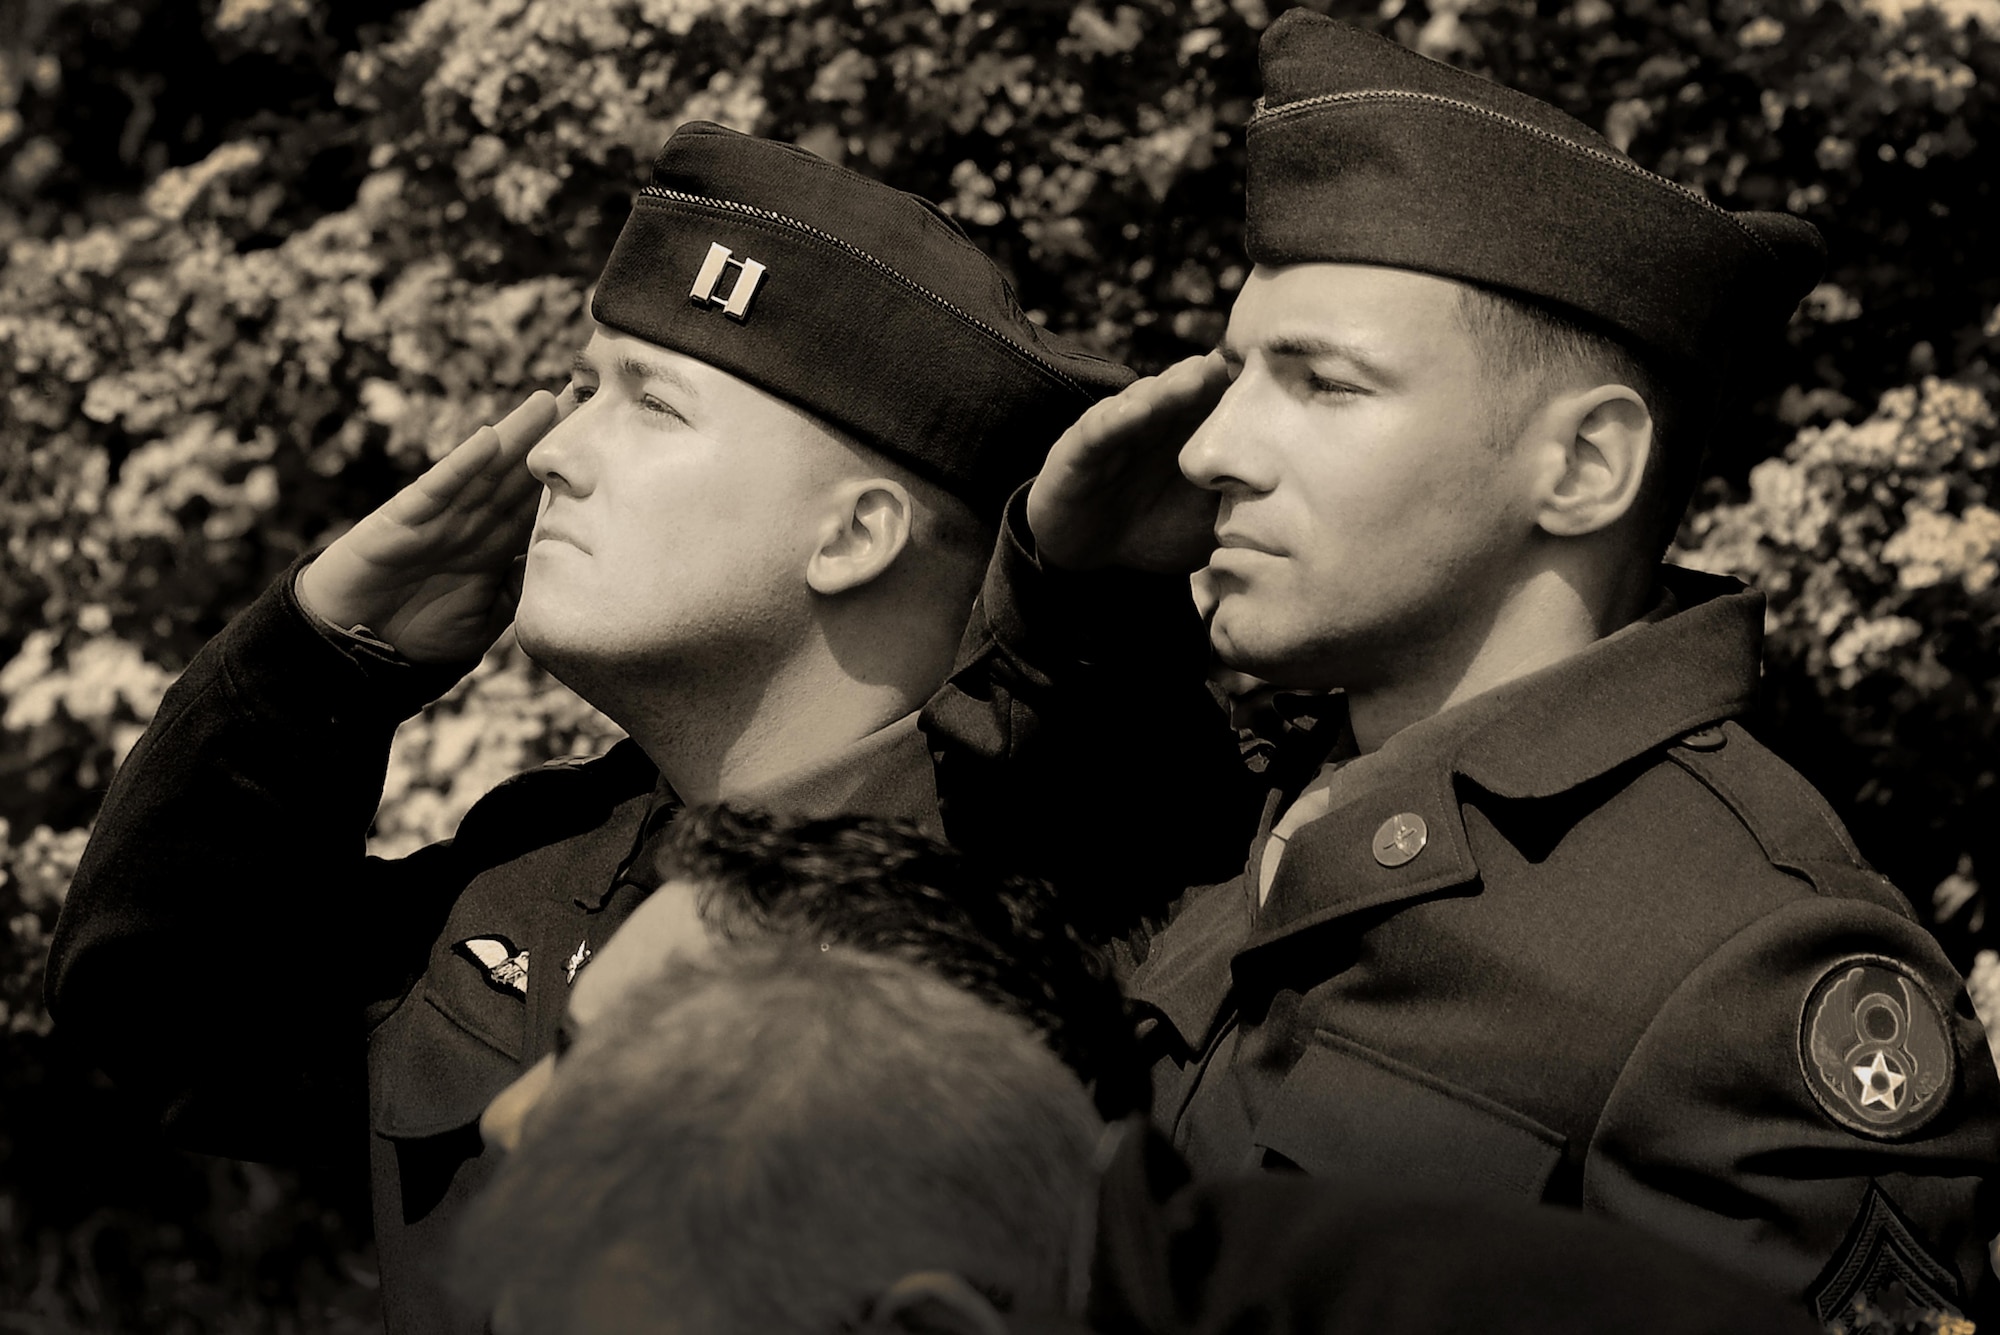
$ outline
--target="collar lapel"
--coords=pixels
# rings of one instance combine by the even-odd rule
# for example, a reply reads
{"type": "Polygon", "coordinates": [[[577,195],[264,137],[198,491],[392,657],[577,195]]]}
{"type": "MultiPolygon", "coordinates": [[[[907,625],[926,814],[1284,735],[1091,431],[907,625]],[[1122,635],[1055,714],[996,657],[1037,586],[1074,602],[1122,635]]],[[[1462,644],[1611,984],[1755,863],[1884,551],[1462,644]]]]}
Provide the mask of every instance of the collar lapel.
{"type": "Polygon", "coordinates": [[[1250,926],[1247,876],[1234,881],[1192,892],[1181,914],[1155,935],[1145,961],[1135,970],[1127,988],[1130,997],[1157,1010],[1191,1052],[1203,1052],[1231,989],[1231,960],[1246,939],[1250,926]]]}
{"type": "Polygon", "coordinates": [[[1362,792],[1295,832],[1285,848],[1266,905],[1244,947],[1245,954],[1302,931],[1364,911],[1378,910],[1476,880],[1479,872],[1468,844],[1449,766],[1419,754],[1399,764],[1384,756],[1362,792]],[[1421,823],[1422,839],[1413,856],[1398,863],[1399,853],[1377,857],[1378,839],[1386,839],[1399,822],[1405,831],[1421,823]]]}
{"type": "Polygon", "coordinates": [[[1632,626],[1561,663],[1505,688],[1507,708],[1488,716],[1458,747],[1457,772],[1499,797],[1534,799],[1563,793],[1703,726],[1744,713],[1754,697],[1759,678],[1764,599],[1733,580],[1674,567],[1662,567],[1661,581],[1683,610],[1661,619],[1632,626]]]}
{"type": "Polygon", "coordinates": [[[1300,828],[1288,843],[1263,912],[1242,948],[1245,955],[1311,928],[1479,882],[1479,870],[1466,836],[1459,795],[1461,780],[1501,798],[1537,799],[1565,793],[1699,727],[1743,712],[1757,688],[1764,600],[1732,579],[1664,566],[1660,579],[1680,610],[1607,638],[1563,662],[1466,703],[1456,732],[1450,715],[1438,716],[1442,730],[1363,759],[1371,767],[1357,789],[1327,815],[1300,828]],[[1376,857],[1376,840],[1385,823],[1412,816],[1423,820],[1424,845],[1406,861],[1376,857]]]}

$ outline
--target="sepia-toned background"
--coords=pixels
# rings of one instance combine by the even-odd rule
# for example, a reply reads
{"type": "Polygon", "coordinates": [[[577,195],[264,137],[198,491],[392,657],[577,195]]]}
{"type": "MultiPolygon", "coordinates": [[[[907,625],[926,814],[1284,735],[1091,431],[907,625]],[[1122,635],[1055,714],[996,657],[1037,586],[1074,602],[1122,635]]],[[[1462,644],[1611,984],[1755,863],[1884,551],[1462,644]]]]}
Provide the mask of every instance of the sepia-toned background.
{"type": "MultiPolygon", "coordinates": [[[[50,1031],[39,993],[47,937],[106,780],[188,658],[277,572],[534,387],[559,388],[584,331],[583,299],[657,147],[680,121],[699,117],[782,138],[939,201],[1011,271],[1028,310],[1147,371],[1213,343],[1242,277],[1240,161],[1260,31],[1284,5],[1260,0],[1064,4],[1047,0],[0,0],[0,982],[0,1331],[365,1331],[376,1327],[363,1186],[354,1164],[275,1170],[165,1151],[50,1031]]],[[[1775,4],[1634,0],[1387,0],[1320,7],[1555,101],[1657,169],[1731,208],[1792,209],[1820,226],[1834,254],[1743,430],[1716,446],[1680,559],[1743,576],[1771,596],[1764,736],[1827,791],[1869,857],[1899,882],[2000,1013],[1996,704],[2000,683],[1999,377],[2000,0],[1783,0],[1775,4]]],[[[524,765],[605,744],[609,725],[502,646],[468,684],[403,731],[376,835],[386,853],[446,835],[477,794],[524,765]]],[[[298,968],[338,972],[346,942],[298,940],[298,968]]],[[[213,957],[155,960],[157,987],[233,964],[213,957]]]]}

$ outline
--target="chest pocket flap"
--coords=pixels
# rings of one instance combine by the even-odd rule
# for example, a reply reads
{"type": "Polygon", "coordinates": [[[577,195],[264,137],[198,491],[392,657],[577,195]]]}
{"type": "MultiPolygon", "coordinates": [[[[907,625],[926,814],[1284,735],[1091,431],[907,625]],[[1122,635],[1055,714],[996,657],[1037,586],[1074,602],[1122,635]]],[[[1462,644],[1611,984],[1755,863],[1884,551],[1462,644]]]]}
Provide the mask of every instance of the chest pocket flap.
{"type": "Polygon", "coordinates": [[[371,1037],[368,1051],[371,1123],[377,1132],[393,1139],[418,1139],[475,1123],[488,1102],[519,1074],[527,1021],[525,1001],[488,989],[467,961],[461,969],[434,969],[371,1037]]]}
{"type": "Polygon", "coordinates": [[[1381,1178],[1541,1200],[1564,1151],[1567,1138],[1519,1112],[1328,1031],[1319,1029],[1310,1048],[1288,1076],[1253,1137],[1265,1160],[1293,1164],[1313,1175],[1381,1178]]]}

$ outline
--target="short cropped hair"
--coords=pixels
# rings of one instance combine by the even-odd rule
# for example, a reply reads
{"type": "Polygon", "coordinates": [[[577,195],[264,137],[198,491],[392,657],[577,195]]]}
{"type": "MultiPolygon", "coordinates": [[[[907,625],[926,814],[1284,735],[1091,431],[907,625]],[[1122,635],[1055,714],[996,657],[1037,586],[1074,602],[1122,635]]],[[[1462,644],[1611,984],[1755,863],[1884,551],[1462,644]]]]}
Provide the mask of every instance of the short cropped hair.
{"type": "Polygon", "coordinates": [[[1647,516],[1646,536],[1657,553],[1670,542],[1691,496],[1703,453],[1702,438],[1712,428],[1718,406],[1712,395],[1701,390],[1688,372],[1643,355],[1623,340],[1542,303],[1493,289],[1461,284],[1459,319],[1478,345],[1486,388],[1510,416],[1523,407],[1523,400],[1580,370],[1633,389],[1646,403],[1653,419],[1654,448],[1638,504],[1647,516]]]}
{"type": "Polygon", "coordinates": [[[790,935],[913,962],[1027,1024],[1089,1085],[1106,1119],[1147,1109],[1151,1088],[1130,1012],[1105,954],[1083,941],[1047,882],[1003,873],[902,821],[850,816],[789,823],[762,812],[721,805],[690,809],[675,821],[647,871],[661,882],[681,877],[696,883],[699,915],[714,934],[726,940],[790,935]]]}
{"type": "Polygon", "coordinates": [[[472,1203],[458,1237],[451,1284],[469,1306],[493,1315],[501,1335],[556,1335],[579,1326],[612,1335],[683,1331],[708,1335],[829,1335],[864,1316],[869,1299],[911,1272],[941,1270],[961,1275],[1003,1310],[1053,1310],[1061,1303],[1078,1211],[1094,1189],[1093,1158],[1102,1129],[1081,1086],[1023,1024],[908,962],[794,940],[740,944],[641,985],[581,1035],[487,1191],[472,1203]]]}

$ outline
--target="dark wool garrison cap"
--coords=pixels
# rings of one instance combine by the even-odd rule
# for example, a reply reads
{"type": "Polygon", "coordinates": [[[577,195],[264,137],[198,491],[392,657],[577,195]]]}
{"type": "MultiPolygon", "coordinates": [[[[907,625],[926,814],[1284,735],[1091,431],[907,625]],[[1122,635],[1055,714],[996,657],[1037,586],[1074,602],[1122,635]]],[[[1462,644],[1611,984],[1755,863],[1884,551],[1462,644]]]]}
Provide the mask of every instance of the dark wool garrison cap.
{"type": "Polygon", "coordinates": [[[1037,472],[1052,443],[1091,403],[1134,378],[1126,368],[1082,351],[1029,321],[1002,275],[952,222],[926,201],[824,161],[801,149],[696,121],[677,129],[662,150],[601,275],[591,310],[600,324],[699,359],[787,399],[993,514],[1016,484],[1037,472]]]}
{"type": "Polygon", "coordinates": [[[1421,271],[1539,298],[1711,373],[1733,369],[1740,354],[1775,336],[1822,273],[1826,251],[1816,229],[1788,213],[1726,212],[1696,193],[1636,165],[1585,125],[1531,97],[1405,49],[1392,41],[1304,10],[1290,10],[1266,31],[1259,52],[1265,92],[1248,130],[1248,254],[1268,266],[1313,261],[1368,263],[1421,271]]]}

